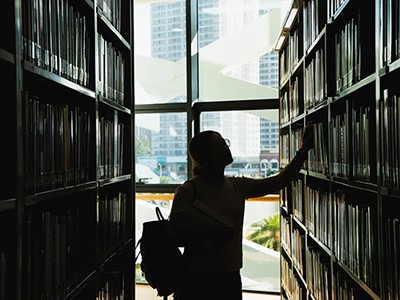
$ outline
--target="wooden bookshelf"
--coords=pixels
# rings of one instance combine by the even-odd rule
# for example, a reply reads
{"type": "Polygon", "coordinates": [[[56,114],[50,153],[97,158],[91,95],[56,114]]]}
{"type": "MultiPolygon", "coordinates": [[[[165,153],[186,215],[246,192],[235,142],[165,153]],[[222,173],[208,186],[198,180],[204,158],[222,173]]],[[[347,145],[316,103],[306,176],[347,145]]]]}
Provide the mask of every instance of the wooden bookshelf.
{"type": "Polygon", "coordinates": [[[101,299],[134,298],[133,191],[133,27],[133,2],[124,0],[111,1],[107,0],[5,0],[0,5],[0,61],[3,116],[0,120],[3,142],[0,202],[0,299],[101,299]]]}
{"type": "Polygon", "coordinates": [[[315,147],[309,153],[308,159],[296,180],[281,192],[282,249],[281,254],[281,293],[283,299],[319,299],[328,300],[351,299],[399,299],[400,275],[399,251],[400,247],[400,215],[396,205],[400,198],[400,90],[398,82],[400,70],[400,6],[398,1],[388,0],[368,0],[361,2],[353,0],[294,0],[290,6],[296,13],[293,23],[281,30],[283,44],[278,45],[280,73],[280,138],[281,168],[292,158],[299,146],[303,129],[309,123],[315,123],[315,147]]]}

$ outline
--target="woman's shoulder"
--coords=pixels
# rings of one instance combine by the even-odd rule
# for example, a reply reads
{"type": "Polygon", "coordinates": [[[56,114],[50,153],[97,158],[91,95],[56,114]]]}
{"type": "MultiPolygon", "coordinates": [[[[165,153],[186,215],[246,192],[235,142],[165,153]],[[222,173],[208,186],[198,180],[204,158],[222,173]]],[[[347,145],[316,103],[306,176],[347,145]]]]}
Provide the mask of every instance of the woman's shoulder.
{"type": "Polygon", "coordinates": [[[177,187],[175,193],[180,192],[186,192],[190,190],[193,190],[195,181],[196,181],[195,177],[191,177],[193,178],[188,179],[182,183],[182,184],[177,187]]]}
{"type": "Polygon", "coordinates": [[[240,184],[249,184],[254,182],[256,180],[253,178],[242,176],[225,176],[225,180],[229,182],[234,182],[240,184]]]}

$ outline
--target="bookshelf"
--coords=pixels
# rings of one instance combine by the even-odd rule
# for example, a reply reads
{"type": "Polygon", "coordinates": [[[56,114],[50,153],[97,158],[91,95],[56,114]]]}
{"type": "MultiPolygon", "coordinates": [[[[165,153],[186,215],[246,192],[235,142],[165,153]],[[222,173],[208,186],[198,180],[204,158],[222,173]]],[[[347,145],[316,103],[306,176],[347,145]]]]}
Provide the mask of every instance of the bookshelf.
{"type": "Polygon", "coordinates": [[[0,3],[0,62],[3,115],[0,121],[3,142],[0,202],[0,299],[134,299],[133,183],[133,47],[133,1],[111,0],[5,0],[0,3]]]}
{"type": "Polygon", "coordinates": [[[399,251],[400,247],[400,215],[396,205],[400,198],[400,113],[398,76],[400,72],[400,8],[398,0],[368,0],[361,2],[353,0],[294,0],[290,5],[295,17],[289,22],[291,16],[289,12],[280,33],[282,43],[278,43],[280,78],[279,92],[280,104],[280,160],[282,168],[292,158],[298,148],[304,127],[309,123],[315,123],[315,147],[309,153],[308,158],[296,180],[289,186],[281,191],[281,299],[319,299],[328,300],[351,299],[399,299],[400,277],[399,251]]]}

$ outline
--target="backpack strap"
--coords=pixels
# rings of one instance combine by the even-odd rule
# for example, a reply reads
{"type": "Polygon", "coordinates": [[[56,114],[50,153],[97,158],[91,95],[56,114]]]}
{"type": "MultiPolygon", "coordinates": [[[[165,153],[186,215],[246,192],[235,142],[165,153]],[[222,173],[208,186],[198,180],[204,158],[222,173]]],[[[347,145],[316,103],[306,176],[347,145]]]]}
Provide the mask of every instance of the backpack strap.
{"type": "MultiPolygon", "coordinates": [[[[157,220],[165,220],[164,216],[163,216],[161,211],[159,207],[157,206],[155,209],[157,218],[159,219],[157,220]]],[[[142,240],[142,238],[140,238],[137,242],[135,246],[135,252],[136,250],[139,246],[142,240]]],[[[135,258],[135,262],[136,262],[141,253],[140,249],[139,251],[135,258]]]]}
{"type": "Polygon", "coordinates": [[[159,207],[157,205],[156,209],[155,207],[156,213],[158,220],[165,220],[164,216],[163,216],[159,207]]]}

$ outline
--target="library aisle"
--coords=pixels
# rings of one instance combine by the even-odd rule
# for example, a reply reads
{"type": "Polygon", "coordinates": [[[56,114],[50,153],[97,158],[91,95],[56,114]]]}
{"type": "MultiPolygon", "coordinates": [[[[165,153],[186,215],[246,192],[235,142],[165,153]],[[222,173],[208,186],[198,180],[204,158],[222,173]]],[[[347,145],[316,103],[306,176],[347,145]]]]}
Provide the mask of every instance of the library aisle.
{"type": "MultiPolygon", "coordinates": [[[[156,290],[152,289],[150,286],[143,284],[137,284],[135,290],[135,299],[142,300],[160,300],[163,298],[161,297],[157,297],[156,290]]],[[[243,300],[279,300],[281,296],[277,295],[273,295],[256,293],[244,292],[243,295],[243,300]]],[[[168,300],[172,300],[174,298],[170,297],[169,296],[168,300]]]]}

